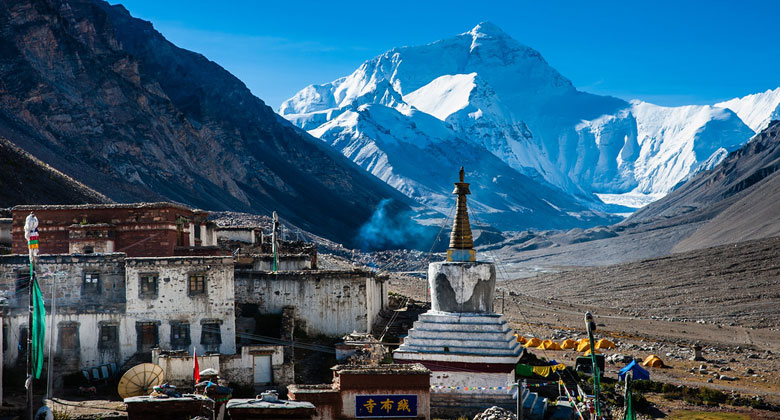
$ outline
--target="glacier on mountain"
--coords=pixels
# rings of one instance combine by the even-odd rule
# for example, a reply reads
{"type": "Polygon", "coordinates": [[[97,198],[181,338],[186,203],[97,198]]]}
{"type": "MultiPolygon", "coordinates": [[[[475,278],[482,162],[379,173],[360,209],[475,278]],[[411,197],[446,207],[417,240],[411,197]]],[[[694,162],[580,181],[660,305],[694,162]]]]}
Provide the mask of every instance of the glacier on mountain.
{"type": "Polygon", "coordinates": [[[640,101],[630,101],[578,91],[571,82],[550,66],[538,52],[518,42],[491,23],[480,23],[471,31],[426,45],[396,48],[365,62],[351,74],[326,84],[308,86],[280,105],[279,114],[336,148],[351,160],[405,194],[441,210],[449,201],[449,185],[435,179],[440,174],[417,165],[456,167],[464,149],[473,157],[491,155],[496,158],[473,172],[495,170],[499,177],[527,184],[527,190],[543,191],[533,205],[526,205],[509,184],[504,191],[494,184],[495,194],[479,203],[486,214],[503,214],[509,220],[511,209],[550,216],[556,207],[571,210],[576,219],[596,220],[595,213],[583,212],[581,207],[622,212],[662,197],[691,174],[715,165],[728,153],[748,141],[757,129],[778,115],[780,89],[708,106],[663,107],[640,101]]]}

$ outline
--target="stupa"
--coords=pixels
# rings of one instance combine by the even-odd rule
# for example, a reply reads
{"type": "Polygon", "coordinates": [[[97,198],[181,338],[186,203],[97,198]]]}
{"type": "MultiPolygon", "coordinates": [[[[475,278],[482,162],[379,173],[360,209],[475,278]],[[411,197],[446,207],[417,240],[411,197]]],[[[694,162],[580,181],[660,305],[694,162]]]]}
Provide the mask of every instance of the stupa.
{"type": "Polygon", "coordinates": [[[493,311],[496,275],[495,264],[478,261],[474,248],[468,212],[466,195],[470,194],[469,184],[464,182],[464,169],[460,168],[460,182],[455,183],[453,194],[457,195],[457,205],[446,261],[431,263],[428,269],[428,281],[431,293],[431,310],[421,315],[413,325],[403,343],[392,355],[397,363],[420,363],[432,371],[432,408],[442,394],[465,394],[471,397],[479,395],[511,396],[515,368],[523,349],[505,320],[493,311]]]}

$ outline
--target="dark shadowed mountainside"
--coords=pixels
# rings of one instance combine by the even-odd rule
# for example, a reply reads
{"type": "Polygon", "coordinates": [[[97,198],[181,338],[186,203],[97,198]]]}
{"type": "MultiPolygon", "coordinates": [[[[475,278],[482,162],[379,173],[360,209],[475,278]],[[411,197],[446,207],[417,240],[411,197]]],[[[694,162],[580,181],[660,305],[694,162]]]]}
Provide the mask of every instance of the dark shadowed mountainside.
{"type": "Polygon", "coordinates": [[[108,198],[100,194],[45,164],[6,140],[0,137],[0,208],[21,204],[44,204],[67,203],[71,204],[102,203],[111,202],[108,198]]]}
{"type": "MultiPolygon", "coordinates": [[[[118,202],[170,200],[209,210],[231,210],[267,214],[275,210],[300,227],[343,243],[354,245],[361,226],[371,219],[380,203],[394,213],[409,212],[409,200],[323,144],[278,116],[231,74],[199,54],[176,47],[155,30],[150,23],[132,17],[122,6],[89,0],[0,1],[0,134],[38,159],[118,202]]],[[[17,204],[9,195],[5,200],[17,204]]]]}

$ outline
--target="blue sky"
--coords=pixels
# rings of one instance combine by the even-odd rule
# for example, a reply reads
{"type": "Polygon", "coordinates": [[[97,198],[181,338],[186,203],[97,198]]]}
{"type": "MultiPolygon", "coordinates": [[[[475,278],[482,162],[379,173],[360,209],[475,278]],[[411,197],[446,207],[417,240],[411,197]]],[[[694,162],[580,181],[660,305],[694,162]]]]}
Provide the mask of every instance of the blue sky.
{"type": "Polygon", "coordinates": [[[482,21],[491,21],[519,41],[539,51],[548,62],[582,90],[629,99],[637,98],[663,105],[703,104],[780,87],[780,49],[776,28],[780,2],[768,1],[546,1],[343,1],[274,1],[126,0],[121,3],[135,16],[152,22],[161,33],[178,46],[202,53],[237,76],[257,95],[276,110],[282,101],[309,84],[327,82],[353,72],[362,62],[396,46],[423,44],[467,31],[482,21]]]}

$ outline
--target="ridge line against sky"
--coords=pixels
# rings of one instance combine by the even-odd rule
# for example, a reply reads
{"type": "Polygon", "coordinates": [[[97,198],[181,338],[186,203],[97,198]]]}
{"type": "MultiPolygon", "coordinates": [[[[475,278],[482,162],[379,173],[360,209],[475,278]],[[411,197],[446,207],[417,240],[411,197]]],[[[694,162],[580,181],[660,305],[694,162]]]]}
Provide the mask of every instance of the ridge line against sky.
{"type": "Polygon", "coordinates": [[[774,30],[780,11],[780,2],[762,1],[731,2],[727,1],[660,1],[643,3],[618,1],[587,3],[561,0],[553,5],[527,1],[477,3],[472,1],[371,3],[351,1],[335,3],[302,1],[265,3],[245,0],[226,2],[169,0],[163,3],[147,0],[127,0],[121,2],[133,16],[152,22],[157,30],[177,46],[198,52],[232,72],[273,109],[307,85],[326,83],[351,73],[362,63],[395,47],[425,44],[469,31],[481,21],[493,22],[518,41],[540,52],[549,63],[580,90],[627,99],[639,99],[665,106],[708,104],[780,87],[780,56],[774,30]]]}

